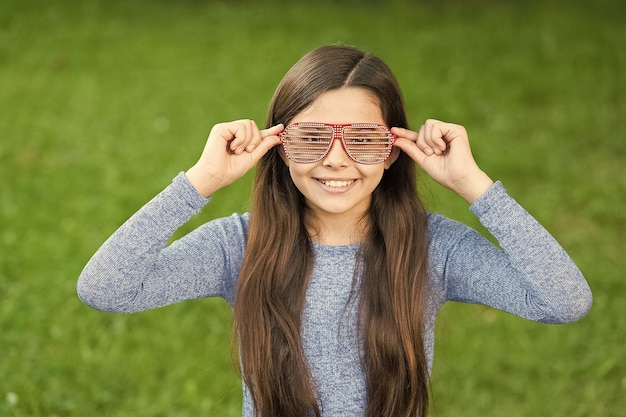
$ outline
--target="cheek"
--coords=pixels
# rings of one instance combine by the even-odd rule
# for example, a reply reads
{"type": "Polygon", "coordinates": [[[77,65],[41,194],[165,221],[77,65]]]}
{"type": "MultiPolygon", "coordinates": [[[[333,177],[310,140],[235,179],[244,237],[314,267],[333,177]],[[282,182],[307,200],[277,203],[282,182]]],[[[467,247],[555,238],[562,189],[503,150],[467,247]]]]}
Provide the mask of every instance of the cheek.
{"type": "Polygon", "coordinates": [[[297,164],[287,160],[287,165],[289,169],[289,173],[292,178],[293,179],[294,179],[303,175],[300,165],[302,164],[297,164]]]}
{"type": "Polygon", "coordinates": [[[280,157],[285,164],[285,165],[289,167],[291,162],[287,157],[285,153],[284,149],[282,145],[280,145],[276,148],[278,148],[277,152],[278,152],[280,157]]]}
{"type": "Polygon", "coordinates": [[[289,169],[289,173],[292,181],[300,191],[302,191],[301,187],[304,183],[304,182],[308,177],[308,170],[306,169],[304,164],[300,164],[287,160],[287,165],[289,169]]]}
{"type": "Polygon", "coordinates": [[[364,178],[368,178],[368,180],[376,184],[380,183],[380,182],[385,171],[386,167],[383,163],[373,166],[367,166],[367,170],[362,170],[362,174],[364,178]]]}
{"type": "Polygon", "coordinates": [[[396,147],[393,147],[392,150],[391,154],[388,159],[384,162],[384,165],[385,169],[389,169],[394,162],[396,161],[400,154],[400,149],[396,147]]]}

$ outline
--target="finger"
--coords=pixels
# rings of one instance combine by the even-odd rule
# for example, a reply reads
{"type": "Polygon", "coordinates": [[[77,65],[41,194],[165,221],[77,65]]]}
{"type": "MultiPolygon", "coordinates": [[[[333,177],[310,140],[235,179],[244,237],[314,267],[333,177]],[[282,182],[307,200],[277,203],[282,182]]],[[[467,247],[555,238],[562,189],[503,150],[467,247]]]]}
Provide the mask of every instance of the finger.
{"type": "Polygon", "coordinates": [[[234,153],[235,153],[240,146],[242,141],[242,136],[245,136],[245,127],[241,120],[231,122],[227,125],[229,132],[232,136],[232,138],[229,143],[229,150],[234,153]]]}
{"type": "Polygon", "coordinates": [[[261,136],[264,138],[268,136],[272,136],[277,135],[284,130],[284,126],[283,124],[279,124],[269,128],[261,130],[261,136]]]}
{"type": "Polygon", "coordinates": [[[252,152],[261,141],[262,139],[262,134],[255,122],[251,122],[250,142],[246,144],[245,151],[250,152],[252,152]]]}
{"type": "Polygon", "coordinates": [[[448,146],[455,140],[459,138],[467,138],[467,133],[464,127],[458,124],[446,123],[444,125],[445,131],[443,131],[443,138],[446,142],[448,146]]]}
{"type": "Polygon", "coordinates": [[[418,133],[414,131],[404,128],[394,127],[390,129],[390,130],[392,134],[396,135],[397,138],[402,138],[416,142],[418,137],[418,133]]]}
{"type": "Polygon", "coordinates": [[[243,119],[232,122],[234,139],[230,142],[230,149],[233,153],[237,154],[241,154],[243,152],[250,141],[251,129],[252,131],[250,119],[243,119]]]}
{"type": "Polygon", "coordinates": [[[214,125],[209,133],[208,144],[216,140],[221,140],[224,144],[226,149],[231,149],[232,143],[240,133],[237,132],[239,128],[236,122],[222,122],[214,125]]]}
{"type": "MultiPolygon", "coordinates": [[[[395,127],[391,129],[391,132],[396,135],[396,141],[403,139],[407,141],[413,142],[413,146],[417,146],[419,150],[428,156],[433,154],[432,149],[426,145],[423,139],[423,125],[420,129],[419,133],[408,129],[395,127]]],[[[404,146],[409,146],[411,145],[405,142],[404,146]]]]}
{"type": "Polygon", "coordinates": [[[394,148],[399,148],[405,153],[421,167],[422,167],[425,159],[432,154],[429,155],[428,153],[416,146],[416,143],[409,139],[402,137],[398,137],[394,143],[394,148]]]}
{"type": "Polygon", "coordinates": [[[428,128],[427,124],[423,124],[420,128],[418,132],[418,138],[416,143],[419,149],[423,152],[428,156],[430,156],[434,154],[433,147],[428,144],[426,140],[426,136],[428,128]]]}
{"type": "Polygon", "coordinates": [[[273,139],[279,140],[279,133],[284,129],[284,125],[278,124],[267,129],[259,130],[255,134],[251,143],[244,149],[248,152],[253,152],[258,145],[264,140],[269,137],[273,137],[273,139]]]}
{"type": "Polygon", "coordinates": [[[445,151],[447,147],[446,143],[443,139],[442,126],[444,123],[440,121],[432,119],[428,119],[425,124],[425,139],[426,143],[432,150],[436,155],[441,155],[445,151]]]}
{"type": "MultiPolygon", "coordinates": [[[[261,158],[264,155],[272,148],[280,144],[281,142],[279,136],[276,134],[269,134],[264,136],[260,142],[255,146],[253,150],[249,152],[252,157],[254,163],[256,164],[261,158]]],[[[282,127],[279,129],[282,130],[282,127]]]]}

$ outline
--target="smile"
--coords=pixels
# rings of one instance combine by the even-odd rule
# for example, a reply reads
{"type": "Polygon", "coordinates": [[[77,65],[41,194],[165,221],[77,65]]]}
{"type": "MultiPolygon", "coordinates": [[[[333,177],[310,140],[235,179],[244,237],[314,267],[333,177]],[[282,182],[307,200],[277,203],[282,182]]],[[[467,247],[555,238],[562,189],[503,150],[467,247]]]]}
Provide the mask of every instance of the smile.
{"type": "Polygon", "coordinates": [[[328,187],[335,188],[344,188],[350,186],[353,182],[354,184],[354,180],[317,180],[326,186],[328,187]]]}

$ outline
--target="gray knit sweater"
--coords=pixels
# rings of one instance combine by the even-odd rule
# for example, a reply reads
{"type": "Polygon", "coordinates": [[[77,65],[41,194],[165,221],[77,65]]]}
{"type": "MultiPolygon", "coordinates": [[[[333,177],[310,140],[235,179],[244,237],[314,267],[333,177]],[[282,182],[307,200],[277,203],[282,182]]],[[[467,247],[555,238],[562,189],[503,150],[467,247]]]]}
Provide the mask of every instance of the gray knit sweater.
{"type": "MultiPolygon", "coordinates": [[[[582,274],[567,254],[545,229],[507,194],[501,183],[497,182],[470,207],[472,211],[500,244],[500,249],[471,228],[437,214],[429,214],[429,262],[430,284],[425,333],[425,346],[430,369],[433,357],[435,315],[443,303],[449,300],[488,305],[531,320],[549,323],[567,323],[583,317],[591,306],[591,292],[582,274]]],[[[250,216],[237,214],[209,222],[168,246],[168,242],[175,231],[209,202],[197,193],[181,172],[169,186],[124,223],[99,249],[85,267],[77,282],[78,294],[83,302],[98,310],[128,313],[146,310],[185,300],[220,296],[233,306],[236,282],[242,262],[250,216]]],[[[303,346],[319,397],[319,404],[324,416],[363,416],[367,399],[364,377],[358,357],[355,309],[345,310],[351,289],[358,245],[330,246],[314,243],[315,263],[307,294],[302,324],[303,346]]],[[[251,397],[244,386],[243,416],[253,416],[251,397]]]]}

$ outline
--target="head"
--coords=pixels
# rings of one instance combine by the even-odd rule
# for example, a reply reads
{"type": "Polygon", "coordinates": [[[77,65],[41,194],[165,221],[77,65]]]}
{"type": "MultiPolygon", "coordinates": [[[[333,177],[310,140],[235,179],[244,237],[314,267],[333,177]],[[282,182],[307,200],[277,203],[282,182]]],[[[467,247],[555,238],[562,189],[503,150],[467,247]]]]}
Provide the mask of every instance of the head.
{"type": "MultiPolygon", "coordinates": [[[[248,244],[238,284],[235,317],[244,380],[252,393],[256,409],[263,415],[300,416],[313,412],[318,415],[316,396],[302,351],[300,325],[306,290],[314,259],[310,233],[311,199],[299,189],[293,170],[280,147],[275,147],[263,157],[258,166],[253,194],[248,244]]],[[[362,356],[370,401],[367,416],[387,415],[422,416],[427,408],[427,369],[421,333],[424,304],[422,298],[426,279],[427,228],[426,215],[417,195],[414,163],[406,154],[394,149],[390,158],[380,165],[380,174],[371,188],[363,215],[368,220],[360,251],[363,274],[359,288],[352,288],[358,293],[359,317],[358,329],[364,341],[362,356]]],[[[325,46],[309,52],[289,70],[278,86],[270,105],[267,127],[281,123],[286,125],[305,117],[312,107],[329,100],[345,99],[345,92],[355,93],[358,99],[388,127],[409,127],[402,97],[397,81],[386,64],[378,58],[357,49],[345,46],[325,46]]],[[[317,115],[341,118],[349,115],[326,111],[317,115]]],[[[336,120],[314,120],[318,122],[340,123],[336,120]]],[[[341,123],[362,121],[342,119],[341,123]]]]}
{"type": "MultiPolygon", "coordinates": [[[[369,104],[378,108],[382,124],[391,127],[400,127],[409,128],[402,94],[398,84],[390,68],[379,58],[352,47],[332,45],[318,48],[310,52],[298,61],[285,75],[278,86],[270,105],[267,121],[267,127],[281,123],[286,126],[295,121],[301,121],[303,114],[309,113],[314,106],[329,95],[340,95],[342,90],[351,90],[363,95],[369,104]]],[[[377,181],[378,185],[373,191],[374,196],[380,192],[385,192],[397,184],[415,185],[415,167],[413,161],[398,149],[393,149],[391,156],[383,165],[385,170],[377,181]]],[[[302,164],[288,164],[281,147],[276,147],[260,162],[260,169],[266,168],[278,174],[281,188],[290,190],[297,194],[297,182],[293,176],[294,169],[303,170],[302,164]]],[[[321,120],[313,120],[319,122],[374,122],[375,120],[354,120],[347,114],[356,112],[344,106],[345,110],[339,114],[333,115],[333,119],[321,120]]],[[[332,148],[341,148],[336,141],[332,148]]],[[[356,168],[367,169],[357,163],[356,168]]],[[[307,202],[305,198],[302,202],[307,209],[307,202]]]]}

